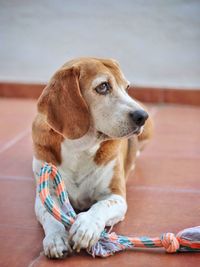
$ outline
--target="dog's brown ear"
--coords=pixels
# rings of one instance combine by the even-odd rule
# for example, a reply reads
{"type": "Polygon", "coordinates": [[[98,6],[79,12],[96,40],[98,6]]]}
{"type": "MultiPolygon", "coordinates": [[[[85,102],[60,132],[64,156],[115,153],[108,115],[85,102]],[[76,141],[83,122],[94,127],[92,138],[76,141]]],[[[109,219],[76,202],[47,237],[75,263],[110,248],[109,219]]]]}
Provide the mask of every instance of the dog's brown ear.
{"type": "Polygon", "coordinates": [[[60,133],[65,137],[71,139],[77,139],[81,137],[88,131],[90,124],[89,110],[80,90],[78,76],[80,71],[74,67],[70,68],[64,68],[58,71],[52,78],[42,93],[38,101],[38,111],[45,115],[47,123],[56,131],[60,133]]]}

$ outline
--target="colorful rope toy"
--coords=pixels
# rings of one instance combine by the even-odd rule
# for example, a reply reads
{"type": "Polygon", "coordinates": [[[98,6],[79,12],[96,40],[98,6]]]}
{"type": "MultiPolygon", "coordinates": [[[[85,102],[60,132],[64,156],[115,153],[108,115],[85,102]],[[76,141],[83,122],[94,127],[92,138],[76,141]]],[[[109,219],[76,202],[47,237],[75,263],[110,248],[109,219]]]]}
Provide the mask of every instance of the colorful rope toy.
{"type": "MultiPolygon", "coordinates": [[[[86,251],[94,257],[96,256],[105,257],[112,255],[116,252],[138,247],[143,248],[155,248],[164,247],[168,253],[182,252],[186,251],[190,251],[195,252],[200,251],[200,226],[196,226],[198,227],[189,228],[179,232],[176,236],[172,233],[166,233],[161,235],[161,237],[152,238],[146,237],[129,237],[118,235],[114,233],[110,233],[110,234],[105,231],[103,231],[99,240],[91,249],[86,251]]],[[[74,222],[76,218],[76,214],[73,208],[70,203],[65,186],[60,174],[55,166],[51,164],[45,163],[41,169],[40,175],[40,179],[38,187],[39,194],[42,202],[50,214],[51,214],[59,221],[64,224],[68,230],[74,222]],[[60,207],[56,205],[51,196],[49,190],[49,178],[53,181],[58,199],[59,199],[60,207]]]]}

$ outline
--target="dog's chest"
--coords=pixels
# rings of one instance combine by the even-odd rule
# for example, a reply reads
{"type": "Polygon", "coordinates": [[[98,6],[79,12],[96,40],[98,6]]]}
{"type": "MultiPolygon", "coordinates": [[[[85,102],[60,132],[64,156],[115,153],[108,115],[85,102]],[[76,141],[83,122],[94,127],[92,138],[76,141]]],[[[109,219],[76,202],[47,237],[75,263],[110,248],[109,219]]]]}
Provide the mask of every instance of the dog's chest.
{"type": "Polygon", "coordinates": [[[95,202],[102,197],[110,192],[109,186],[113,175],[113,171],[115,163],[115,159],[111,161],[105,165],[98,166],[94,161],[94,157],[98,148],[98,145],[92,148],[85,151],[71,151],[64,143],[62,146],[62,164],[58,167],[64,179],[70,199],[74,207],[80,210],[87,209],[95,202]]]}

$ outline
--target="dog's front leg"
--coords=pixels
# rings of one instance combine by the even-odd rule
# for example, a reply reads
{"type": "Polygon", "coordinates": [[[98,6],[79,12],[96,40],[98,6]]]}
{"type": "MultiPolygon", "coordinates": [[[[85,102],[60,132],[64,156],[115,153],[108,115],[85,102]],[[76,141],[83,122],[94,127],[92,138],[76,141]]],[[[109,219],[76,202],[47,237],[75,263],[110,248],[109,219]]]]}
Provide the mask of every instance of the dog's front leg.
{"type": "MultiPolygon", "coordinates": [[[[42,225],[45,233],[45,237],[43,241],[44,254],[50,258],[61,258],[66,257],[70,252],[71,254],[71,248],[68,241],[68,234],[63,224],[58,221],[50,214],[49,213],[43,205],[39,197],[38,193],[36,193],[35,210],[36,215],[38,220],[42,225]]],[[[57,201],[55,197],[53,201],[57,201]]]]}
{"type": "Polygon", "coordinates": [[[93,205],[87,212],[83,212],[78,215],[75,222],[70,229],[69,233],[69,237],[74,243],[73,249],[80,251],[81,248],[89,248],[97,242],[99,238],[101,233],[104,229],[105,226],[111,226],[123,220],[127,209],[127,205],[125,200],[122,196],[115,194],[110,194],[93,205]]]}

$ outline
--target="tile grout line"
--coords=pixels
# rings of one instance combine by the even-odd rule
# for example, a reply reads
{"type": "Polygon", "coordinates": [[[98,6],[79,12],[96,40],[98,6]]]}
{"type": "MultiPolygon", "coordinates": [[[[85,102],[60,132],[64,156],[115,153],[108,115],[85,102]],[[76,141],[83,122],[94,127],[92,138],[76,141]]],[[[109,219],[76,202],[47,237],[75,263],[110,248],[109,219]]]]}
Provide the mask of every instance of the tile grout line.
{"type": "Polygon", "coordinates": [[[1,229],[5,228],[3,229],[9,229],[7,228],[11,229],[24,230],[28,230],[26,231],[30,230],[31,232],[31,230],[35,231],[36,227],[34,226],[27,226],[29,227],[22,225],[24,226],[17,224],[19,225],[14,224],[16,225],[11,225],[13,224],[10,225],[2,223],[0,223],[0,227],[1,229]]]}
{"type": "Polygon", "coordinates": [[[188,189],[182,188],[177,188],[165,187],[149,186],[131,186],[132,189],[138,191],[148,191],[167,193],[187,193],[200,194],[200,190],[199,189],[189,188],[188,189]]]}
{"type": "Polygon", "coordinates": [[[29,132],[30,134],[30,130],[29,128],[24,131],[20,133],[12,139],[5,144],[0,148],[0,154],[1,154],[13,146],[18,142],[23,139],[26,135],[28,135],[29,132]]]}
{"type": "Polygon", "coordinates": [[[34,181],[34,178],[30,176],[31,177],[25,176],[5,176],[7,175],[4,176],[0,175],[0,180],[19,180],[28,181],[32,181],[30,182],[34,181]]]}
{"type": "Polygon", "coordinates": [[[41,251],[39,255],[39,256],[34,259],[29,263],[28,267],[34,267],[36,263],[37,264],[39,262],[40,258],[44,257],[44,251],[41,251]]]}

